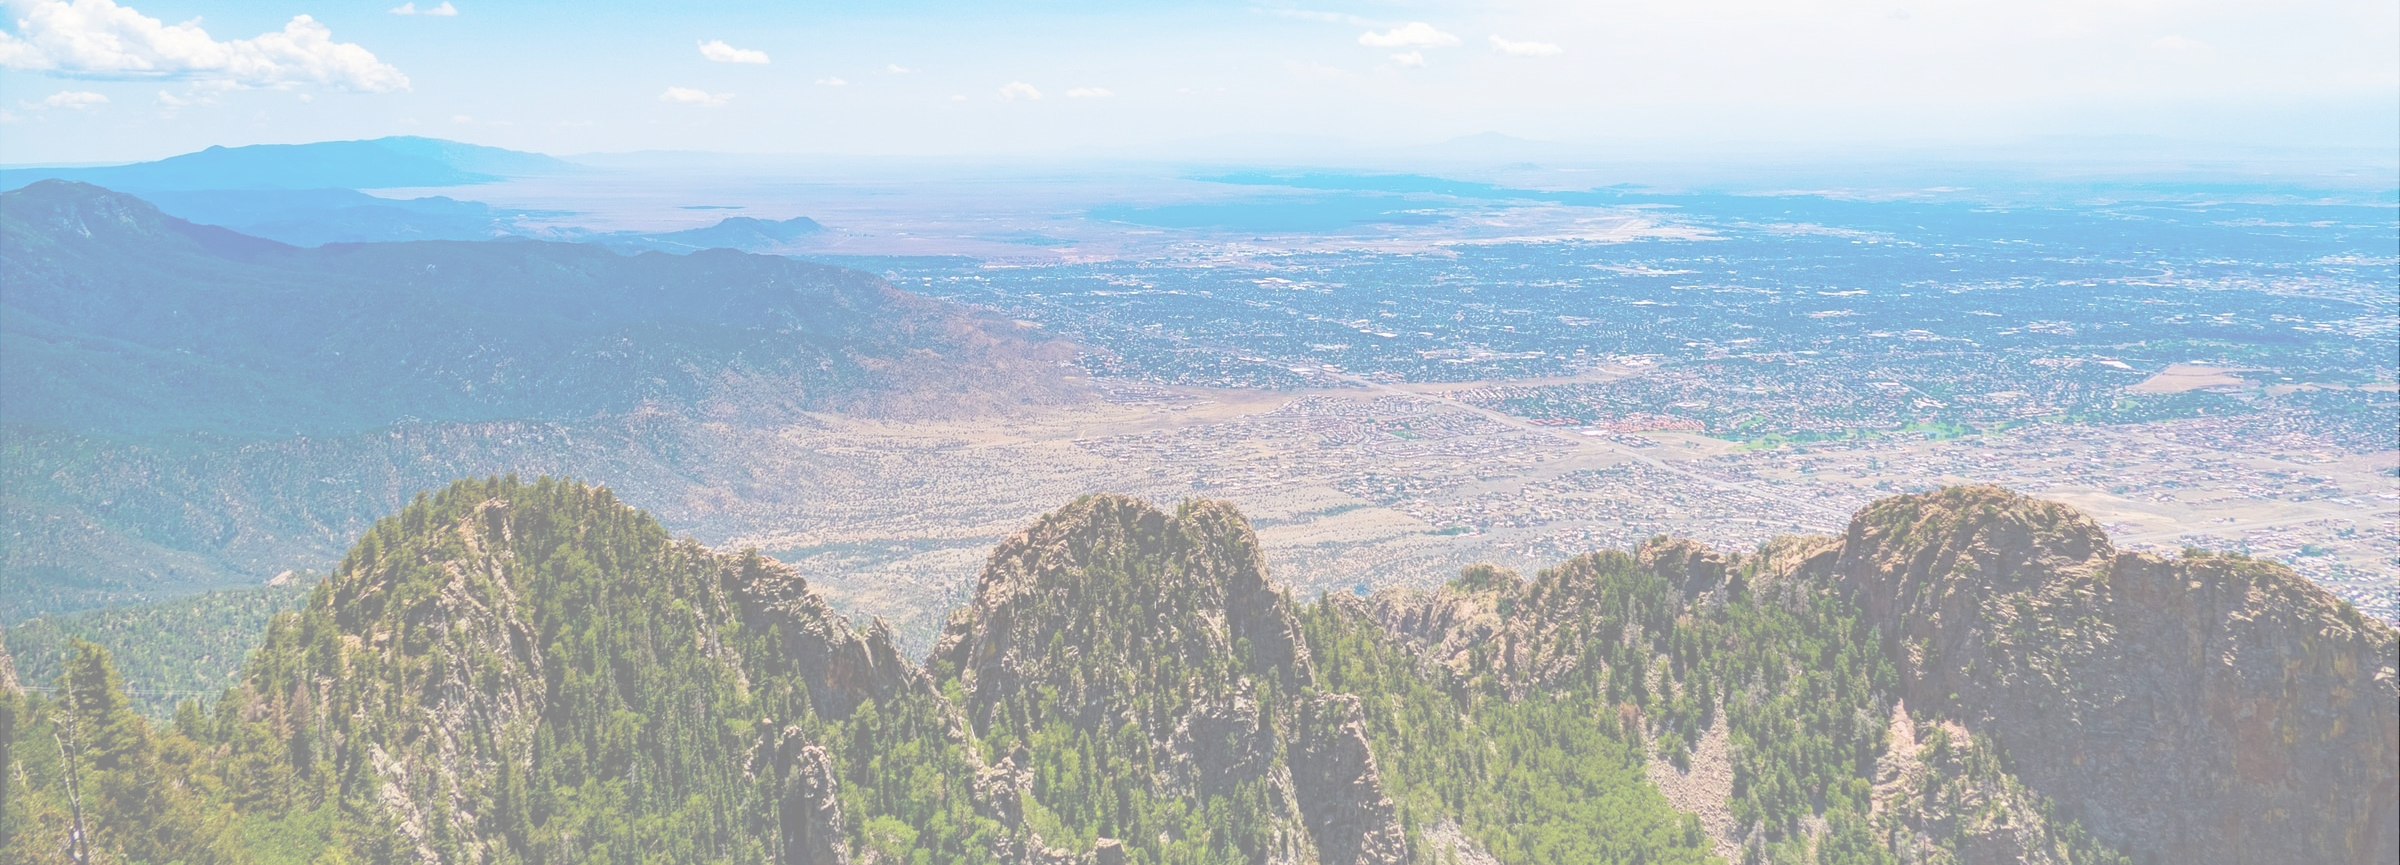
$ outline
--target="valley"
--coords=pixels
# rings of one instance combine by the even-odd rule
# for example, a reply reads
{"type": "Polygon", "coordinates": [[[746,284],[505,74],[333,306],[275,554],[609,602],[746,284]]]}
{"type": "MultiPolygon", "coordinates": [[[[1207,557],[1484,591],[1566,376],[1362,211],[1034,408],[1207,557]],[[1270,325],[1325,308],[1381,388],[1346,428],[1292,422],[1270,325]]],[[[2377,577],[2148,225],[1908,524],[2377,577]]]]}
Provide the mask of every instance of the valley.
{"type": "Polygon", "coordinates": [[[1027,518],[1054,497],[1091,489],[1121,489],[1158,500],[1200,495],[1234,501],[1254,518],[1278,569],[1306,594],[1367,585],[1435,585],[1476,561],[1528,568],[1590,550],[1629,546],[1656,534],[1691,537],[1725,549],[1751,548],[1781,534],[1831,531],[1869,499],[1931,485],[1990,481],[2083,506],[2136,548],[2169,553],[2190,547],[2244,552],[2281,559],[2372,615],[2391,619],[2393,535],[2376,527],[2400,518],[2400,502],[2380,497],[2394,467],[2391,455],[2347,455],[2300,435],[2280,442],[2287,449],[2233,458],[2207,445],[2226,424],[2196,420],[2135,427],[2030,428],[1958,440],[1901,435],[1757,450],[1686,433],[1608,434],[1508,424],[1439,399],[1353,389],[1293,394],[1158,388],[1117,392],[1104,407],[1015,418],[1005,425],[829,423],[774,436],[783,456],[765,476],[794,478],[806,506],[768,507],[732,500],[660,509],[730,546],[756,546],[792,563],[847,609],[890,618],[908,640],[922,640],[934,624],[929,598],[951,598],[1009,524],[997,515],[1027,518]]]}

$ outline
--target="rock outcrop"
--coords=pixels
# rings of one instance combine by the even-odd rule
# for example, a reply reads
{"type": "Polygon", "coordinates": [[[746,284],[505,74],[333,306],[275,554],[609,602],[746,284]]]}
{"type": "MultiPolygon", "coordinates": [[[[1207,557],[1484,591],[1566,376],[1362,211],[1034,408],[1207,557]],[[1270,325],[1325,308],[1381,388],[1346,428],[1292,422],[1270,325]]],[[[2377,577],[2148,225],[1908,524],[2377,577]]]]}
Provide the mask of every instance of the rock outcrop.
{"type": "Polygon", "coordinates": [[[821,747],[806,743],[796,729],[787,729],[776,750],[772,769],[782,774],[777,806],[780,835],[777,862],[787,865],[849,865],[849,834],[836,797],[837,780],[829,757],[821,747]]]}
{"type": "Polygon", "coordinates": [[[720,842],[771,845],[778,862],[846,864],[850,842],[835,794],[838,779],[828,755],[802,732],[805,714],[839,717],[865,701],[927,684],[893,649],[887,632],[855,633],[786,567],[755,555],[723,555],[675,538],[601,489],[564,482],[463,481],[377,525],[298,613],[279,617],[226,704],[237,725],[226,734],[254,770],[229,778],[239,795],[277,799],[331,782],[373,784],[370,852],[382,861],[471,862],[598,855],[610,832],[633,832],[632,814],[607,812],[603,823],[583,827],[539,801],[535,778],[562,787],[608,778],[647,798],[611,807],[662,814],[711,802],[720,842]]]}
{"type": "Polygon", "coordinates": [[[2069,508],[1985,486],[1880,500],[1856,516],[1838,548],[1825,548],[1797,569],[1828,573],[1854,594],[1881,631],[1900,672],[1908,705],[1951,717],[2004,750],[2012,771],[2082,820],[2094,833],[2148,863],[2324,862],[2387,863],[2400,859],[2400,694],[2395,687],[2395,631],[2368,619],[2280,565],[2243,558],[2200,556],[2173,559],[2116,550],[2093,520],[2069,508]]]}
{"type": "Polygon", "coordinates": [[[733,573],[735,610],[745,628],[773,633],[778,651],[759,661],[789,670],[806,680],[813,710],[828,717],[845,718],[867,700],[887,703],[904,693],[933,697],[932,680],[902,654],[888,625],[879,619],[872,621],[864,634],[858,632],[786,565],[749,553],[733,573]]]}
{"type": "Polygon", "coordinates": [[[13,657],[7,650],[4,644],[0,644],[0,695],[14,695],[22,692],[22,685],[18,677],[13,657]]]}
{"type": "Polygon", "coordinates": [[[1311,836],[1317,843],[1322,863],[1395,863],[1407,861],[1408,851],[1393,800],[1384,792],[1376,760],[1369,743],[1358,698],[1348,695],[1326,695],[1301,704],[1289,753],[1294,790],[1311,836]]]}
{"type": "MultiPolygon", "coordinates": [[[[1131,497],[1100,495],[1080,499],[1005,542],[991,555],[972,604],[954,615],[930,661],[937,676],[958,681],[976,737],[1011,741],[1013,766],[1088,758],[1045,750],[1044,744],[1095,731],[1119,731],[1120,740],[1087,749],[1100,763],[1083,768],[1107,779],[1062,795],[1125,799],[1135,792],[1196,802],[1223,800],[1258,810],[1262,824],[1250,828],[1238,854],[1263,862],[1396,863],[1406,860],[1405,842],[1391,799],[1384,793],[1353,702],[1305,694],[1317,678],[1290,601],[1267,581],[1263,555],[1246,521],[1227,502],[1187,501],[1173,515],[1131,497]]],[[[1102,805],[1090,819],[1118,823],[1145,820],[1141,809],[1102,805]]],[[[1118,838],[1119,854],[1164,843],[1160,838],[1118,838]]]]}

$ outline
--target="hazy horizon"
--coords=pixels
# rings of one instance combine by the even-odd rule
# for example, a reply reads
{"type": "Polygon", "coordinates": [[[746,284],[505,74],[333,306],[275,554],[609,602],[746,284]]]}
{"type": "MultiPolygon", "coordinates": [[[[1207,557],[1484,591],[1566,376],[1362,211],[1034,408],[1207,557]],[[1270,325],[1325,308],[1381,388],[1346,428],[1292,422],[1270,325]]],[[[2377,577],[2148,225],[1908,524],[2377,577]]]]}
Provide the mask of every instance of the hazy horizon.
{"type": "Polygon", "coordinates": [[[1492,158],[1702,160],[1777,153],[1807,160],[1893,153],[1990,163],[2129,149],[2126,161],[2352,159],[2380,169],[2400,142],[2400,13],[2388,3],[2243,4],[1830,2],[1803,7],[1736,1],[1607,5],[1365,2],[1325,8],[1199,1],[1129,9],[1057,1],[996,9],[940,2],[800,8],[744,2],[669,9],[630,4],[309,2],[230,8],[199,2],[12,0],[0,57],[0,164],[130,162],[225,145],[422,135],[560,155],[670,151],[992,159],[1072,155],[1159,160],[1320,160],[1433,159],[1480,147],[1492,158]]]}

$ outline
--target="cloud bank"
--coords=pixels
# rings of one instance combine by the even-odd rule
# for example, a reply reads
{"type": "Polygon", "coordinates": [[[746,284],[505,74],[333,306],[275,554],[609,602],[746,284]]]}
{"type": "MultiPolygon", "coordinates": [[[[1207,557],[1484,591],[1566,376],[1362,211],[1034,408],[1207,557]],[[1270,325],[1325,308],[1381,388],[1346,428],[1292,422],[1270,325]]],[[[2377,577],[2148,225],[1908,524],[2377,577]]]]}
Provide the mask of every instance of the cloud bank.
{"type": "Polygon", "coordinates": [[[699,43],[699,50],[703,57],[714,62],[742,64],[766,64],[770,62],[769,56],[763,51],[737,48],[722,40],[710,40],[699,43]]]}
{"type": "Polygon", "coordinates": [[[217,41],[193,21],[170,25],[108,0],[48,0],[21,6],[14,35],[0,31],[0,68],[47,73],[64,77],[104,79],[168,79],[222,81],[245,87],[286,88],[311,84],[361,92],[385,93],[409,88],[409,78],[356,43],[334,43],[329,28],[307,15],[294,16],[281,30],[246,39],[217,41]]]}
{"type": "Polygon", "coordinates": [[[1021,81],[1013,81],[999,89],[998,96],[1002,101],[1015,101],[1022,99],[1030,101],[1043,99],[1043,93],[1031,84],[1021,81]]]}

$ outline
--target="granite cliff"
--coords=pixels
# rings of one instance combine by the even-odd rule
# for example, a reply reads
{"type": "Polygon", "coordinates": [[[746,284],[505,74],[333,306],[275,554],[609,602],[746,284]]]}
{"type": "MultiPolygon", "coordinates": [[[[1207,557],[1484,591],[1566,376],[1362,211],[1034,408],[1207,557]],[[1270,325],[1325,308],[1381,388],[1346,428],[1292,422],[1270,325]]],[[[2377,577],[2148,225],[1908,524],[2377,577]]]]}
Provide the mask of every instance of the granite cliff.
{"type": "Polygon", "coordinates": [[[1908,706],[1954,719],[2005,748],[2013,771],[2144,862],[2390,862],[2400,858],[2400,693],[2395,687],[2395,635],[2277,563],[2195,554],[2174,558],[2116,550],[2094,520],[2068,507],[1982,486],[1882,500],[1858,514],[1837,547],[1828,546],[1799,570],[1826,573],[1852,594],[1877,627],[1896,664],[1908,706]]]}

